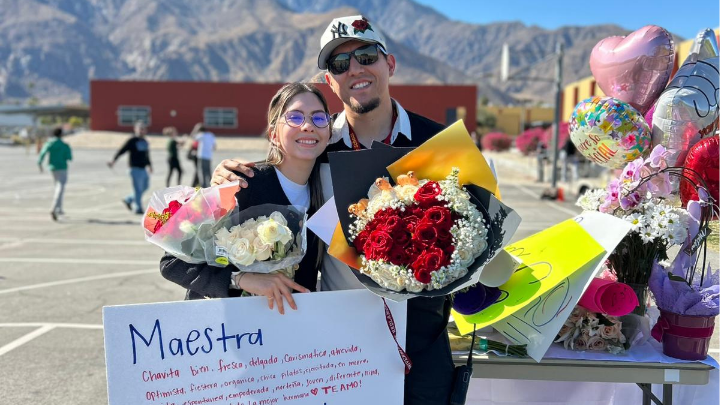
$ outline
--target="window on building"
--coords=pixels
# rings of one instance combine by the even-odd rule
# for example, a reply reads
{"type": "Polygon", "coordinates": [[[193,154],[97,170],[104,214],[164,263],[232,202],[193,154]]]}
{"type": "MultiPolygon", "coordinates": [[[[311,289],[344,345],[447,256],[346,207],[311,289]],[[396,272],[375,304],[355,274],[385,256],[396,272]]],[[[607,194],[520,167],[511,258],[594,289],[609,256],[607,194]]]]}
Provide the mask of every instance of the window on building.
{"type": "Polygon", "coordinates": [[[120,106],[117,113],[118,117],[118,126],[133,126],[137,121],[141,121],[146,125],[150,125],[150,115],[151,109],[147,106],[120,106]]]}
{"type": "Polygon", "coordinates": [[[211,128],[237,128],[237,108],[205,108],[204,113],[204,126],[211,128]]]}

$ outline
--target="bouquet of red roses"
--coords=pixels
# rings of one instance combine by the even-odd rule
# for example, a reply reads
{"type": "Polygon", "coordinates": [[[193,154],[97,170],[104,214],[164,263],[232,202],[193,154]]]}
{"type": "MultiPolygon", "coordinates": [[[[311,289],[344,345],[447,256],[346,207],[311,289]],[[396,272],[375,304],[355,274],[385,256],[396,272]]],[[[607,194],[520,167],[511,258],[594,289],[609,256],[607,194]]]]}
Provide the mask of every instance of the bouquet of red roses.
{"type": "Polygon", "coordinates": [[[406,289],[412,292],[440,289],[467,274],[469,265],[487,249],[487,236],[488,230],[483,213],[471,201],[470,194],[461,187],[458,181],[459,169],[454,168],[444,181],[416,180],[413,172],[398,177],[397,184],[393,188],[385,178],[377,179],[370,192],[369,199],[364,199],[349,208],[356,219],[351,226],[351,236],[353,244],[362,257],[361,272],[369,276],[382,287],[395,291],[406,289]]]}
{"type": "Polygon", "coordinates": [[[500,201],[496,181],[484,158],[472,141],[462,123],[458,122],[416,148],[397,148],[375,143],[371,149],[351,152],[334,152],[328,154],[336,208],[339,222],[329,244],[329,254],[356,270],[352,273],[367,288],[376,294],[396,300],[402,300],[417,296],[441,296],[450,294],[480,282],[491,287],[505,283],[514,269],[500,266],[486,266],[510,240],[520,223],[518,214],[500,201]]]}

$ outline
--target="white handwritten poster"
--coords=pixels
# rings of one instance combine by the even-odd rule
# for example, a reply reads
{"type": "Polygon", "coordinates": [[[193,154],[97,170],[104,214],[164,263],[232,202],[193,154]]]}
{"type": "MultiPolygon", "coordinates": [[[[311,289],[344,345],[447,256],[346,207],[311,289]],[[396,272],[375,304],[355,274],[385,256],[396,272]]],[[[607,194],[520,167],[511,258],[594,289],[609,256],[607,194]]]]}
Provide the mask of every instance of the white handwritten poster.
{"type": "Polygon", "coordinates": [[[604,249],[605,253],[589,262],[548,291],[514,314],[493,324],[494,328],[516,344],[527,344],[528,354],[534,359],[539,362],[542,358],[552,343],[556,335],[576,305],[585,290],[602,265],[618,244],[631,229],[631,224],[624,220],[607,214],[586,211],[573,219],[604,249]]]}
{"type": "MultiPolygon", "coordinates": [[[[250,297],[104,307],[103,312],[109,404],[114,405],[251,405],[288,403],[302,405],[403,404],[404,365],[398,353],[398,347],[389,330],[382,299],[366,290],[294,294],[299,310],[286,309],[285,316],[268,309],[266,297],[250,297]]],[[[406,324],[406,303],[387,302],[395,321],[398,343],[404,347],[406,324]]]]}

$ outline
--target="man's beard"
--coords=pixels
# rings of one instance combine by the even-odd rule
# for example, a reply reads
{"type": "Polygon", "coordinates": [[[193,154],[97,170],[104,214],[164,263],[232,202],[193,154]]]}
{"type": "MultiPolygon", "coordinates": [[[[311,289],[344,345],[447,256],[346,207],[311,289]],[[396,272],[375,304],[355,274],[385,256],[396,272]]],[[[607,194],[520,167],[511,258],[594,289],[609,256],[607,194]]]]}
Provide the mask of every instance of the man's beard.
{"type": "Polygon", "coordinates": [[[363,114],[368,113],[372,111],[377,108],[380,104],[380,99],[376,98],[369,101],[364,105],[360,104],[361,103],[351,101],[350,104],[352,111],[358,114],[363,114]]]}

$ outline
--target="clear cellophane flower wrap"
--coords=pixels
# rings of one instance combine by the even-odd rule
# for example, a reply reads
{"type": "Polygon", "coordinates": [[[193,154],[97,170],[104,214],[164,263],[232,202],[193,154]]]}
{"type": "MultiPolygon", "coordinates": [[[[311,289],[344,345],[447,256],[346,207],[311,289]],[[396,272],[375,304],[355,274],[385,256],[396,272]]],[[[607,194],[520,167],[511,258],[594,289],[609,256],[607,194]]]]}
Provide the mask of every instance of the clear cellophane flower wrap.
{"type": "Polygon", "coordinates": [[[206,261],[205,247],[208,241],[213,239],[213,228],[235,208],[235,194],[238,188],[238,182],[206,188],[194,188],[186,186],[176,186],[157,191],[152,194],[144,217],[143,224],[146,240],[160,247],[170,254],[188,263],[200,263],[206,261]]]}
{"type": "MultiPolygon", "coordinates": [[[[337,152],[328,154],[336,208],[340,219],[329,247],[329,254],[353,268],[353,275],[367,288],[377,295],[400,301],[419,296],[444,296],[480,282],[490,286],[484,280],[492,280],[496,286],[504,283],[512,274],[512,268],[503,268],[498,275],[483,271],[499,250],[507,244],[519,225],[521,219],[516,212],[501,202],[496,180],[484,157],[474,144],[462,122],[458,121],[416,148],[396,148],[377,143],[370,149],[350,152],[337,152]],[[454,172],[453,179],[467,194],[467,203],[477,210],[476,215],[485,227],[483,239],[487,247],[461,271],[442,281],[430,274],[431,282],[421,285],[412,281],[410,273],[404,266],[398,265],[388,269],[393,273],[397,267],[402,267],[402,273],[398,270],[397,275],[404,278],[395,285],[382,282],[390,279],[367,276],[368,271],[375,271],[367,265],[367,256],[358,251],[353,242],[357,233],[362,231],[355,222],[358,216],[349,212],[349,208],[370,197],[368,190],[378,179],[383,178],[392,185],[400,185],[399,178],[411,171],[419,181],[418,185],[448,181],[448,175],[454,172]]],[[[398,206],[396,210],[409,209],[398,206]]],[[[421,279],[412,274],[421,283],[421,279]]]]}
{"type": "Polygon", "coordinates": [[[204,261],[213,266],[222,267],[232,264],[240,270],[246,272],[267,273],[281,271],[291,279],[307,249],[306,226],[307,215],[303,207],[269,204],[262,204],[239,211],[225,217],[212,228],[212,238],[208,239],[205,248],[206,257],[204,261]]]}

